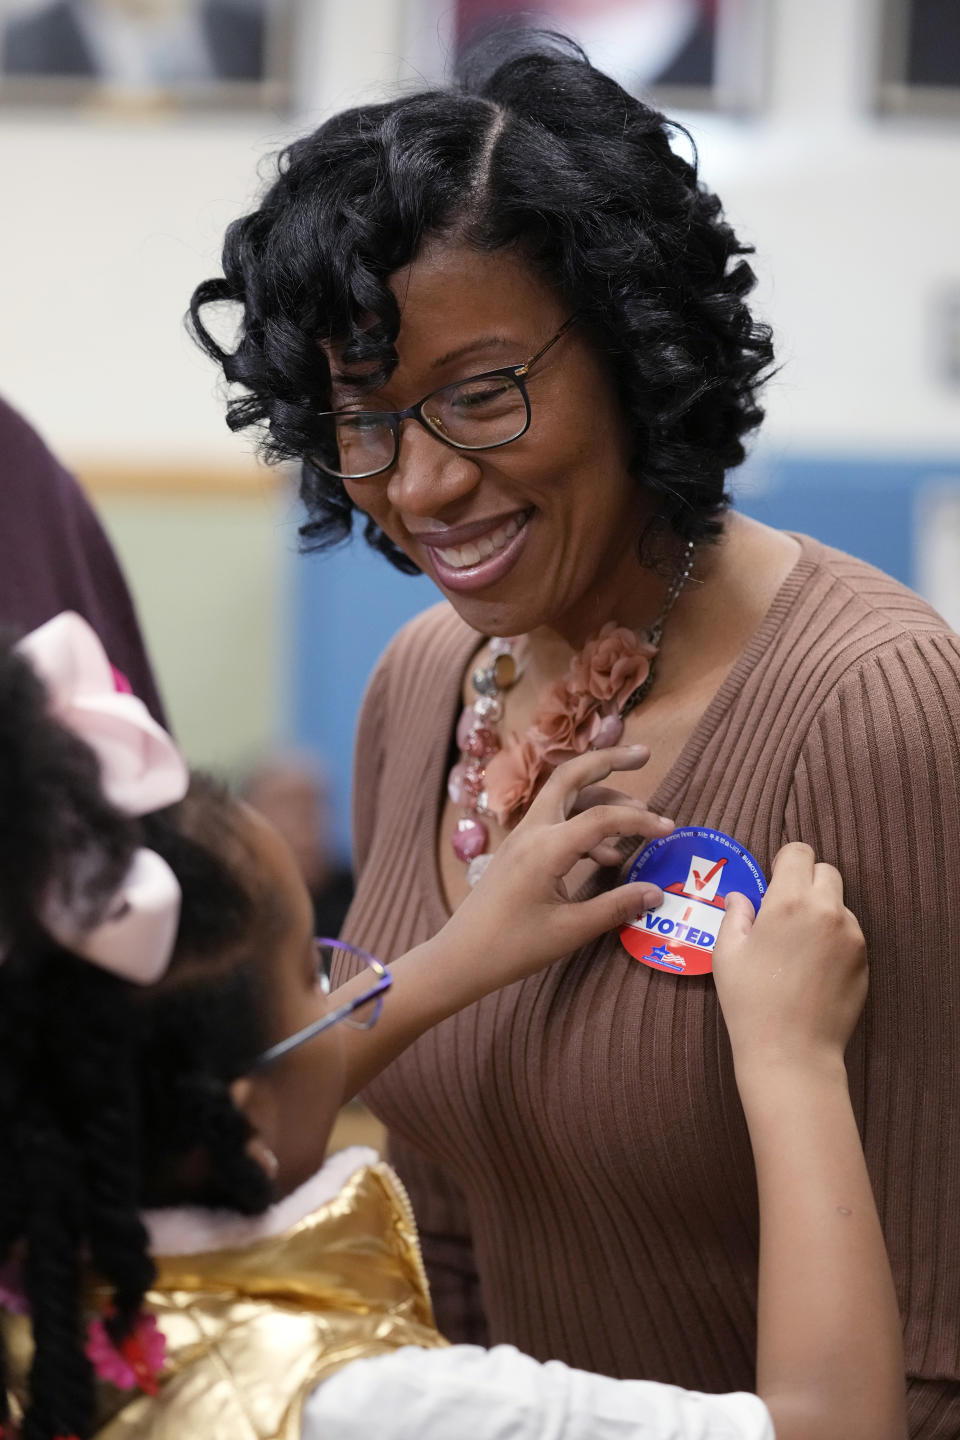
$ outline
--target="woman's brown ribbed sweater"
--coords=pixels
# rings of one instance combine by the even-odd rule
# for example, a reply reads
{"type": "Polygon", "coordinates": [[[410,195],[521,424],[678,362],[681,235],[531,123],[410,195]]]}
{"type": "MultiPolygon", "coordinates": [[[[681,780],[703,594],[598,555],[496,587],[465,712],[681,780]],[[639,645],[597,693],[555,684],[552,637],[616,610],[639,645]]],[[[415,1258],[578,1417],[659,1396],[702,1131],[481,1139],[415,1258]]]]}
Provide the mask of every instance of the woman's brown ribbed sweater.
{"type": "MultiPolygon", "coordinates": [[[[753,1388],[757,1217],[753,1168],[727,1041],[710,977],[678,979],[635,963],[612,935],[445,1021],[380,1077],[368,1097],[395,1137],[394,1154],[421,1221],[440,1322],[452,1338],[486,1338],[595,1371],[716,1391],[753,1388]],[[468,1322],[480,1301],[487,1332],[468,1322]]],[[[681,823],[704,823],[734,834],[766,868],[784,841],[802,839],[839,868],[870,945],[871,987],[866,1013],[847,1055],[851,1086],[905,1314],[913,1437],[958,1440],[960,1428],[960,641],[916,595],[856,560],[803,538],[801,557],[651,803],[681,823]]],[[[464,672],[479,640],[445,604],[418,617],[395,638],[372,678],[359,724],[355,787],[357,894],[344,934],[389,960],[437,931],[446,919],[435,854],[437,828],[464,672]]]]}

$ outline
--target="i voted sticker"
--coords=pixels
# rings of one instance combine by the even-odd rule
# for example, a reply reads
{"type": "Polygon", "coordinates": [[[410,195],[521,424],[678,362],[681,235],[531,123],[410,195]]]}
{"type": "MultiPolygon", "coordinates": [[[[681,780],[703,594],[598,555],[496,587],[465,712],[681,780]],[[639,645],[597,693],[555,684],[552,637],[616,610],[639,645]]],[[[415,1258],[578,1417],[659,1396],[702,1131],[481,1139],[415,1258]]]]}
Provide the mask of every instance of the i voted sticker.
{"type": "Polygon", "coordinates": [[[728,834],[704,827],[683,827],[662,838],[649,842],[641,851],[631,869],[628,881],[645,880],[659,885],[664,893],[663,904],[621,927],[620,938],[629,955],[649,966],[679,976],[708,974],[712,969],[712,953],[725,908],[725,896],[733,890],[745,894],[758,909],[767,885],[756,859],[728,834]]]}

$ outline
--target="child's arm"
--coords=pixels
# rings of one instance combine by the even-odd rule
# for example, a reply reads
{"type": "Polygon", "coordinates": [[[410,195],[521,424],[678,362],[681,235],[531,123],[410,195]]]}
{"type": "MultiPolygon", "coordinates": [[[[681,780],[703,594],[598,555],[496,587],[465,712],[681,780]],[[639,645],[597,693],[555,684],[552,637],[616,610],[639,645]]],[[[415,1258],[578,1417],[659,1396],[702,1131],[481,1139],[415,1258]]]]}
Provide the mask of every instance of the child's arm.
{"type": "MultiPolygon", "coordinates": [[[[643,804],[613,792],[601,792],[604,802],[574,814],[580,793],[615,771],[640,768],[650,756],[646,746],[587,753],[564,763],[554,772],[516,829],[504,839],[480,882],[438,934],[391,965],[393,982],[377,1025],[368,1031],[345,1031],[346,1065],[344,1100],[349,1099],[427,1029],[494,990],[532,974],[662,900],[662,891],[647,882],[620,886],[580,902],[569,901],[563,878],[583,856],[605,852],[602,842],[612,837],[664,835],[674,823],[652,813],[643,804]]],[[[338,1004],[369,986],[368,976],[357,976],[335,992],[338,1004]]]]}
{"type": "Polygon", "coordinates": [[[778,1440],[903,1440],[906,1431],[901,1327],[891,1273],[849,1097],[843,1055],[867,993],[864,941],[856,920],[843,906],[842,879],[833,867],[815,863],[811,849],[792,843],[778,854],[771,884],[755,921],[747,900],[731,896],[714,955],[714,978],[732,1044],[737,1082],[750,1133],[757,1172],[760,1213],[757,1391],[770,1409],[778,1440]]]}

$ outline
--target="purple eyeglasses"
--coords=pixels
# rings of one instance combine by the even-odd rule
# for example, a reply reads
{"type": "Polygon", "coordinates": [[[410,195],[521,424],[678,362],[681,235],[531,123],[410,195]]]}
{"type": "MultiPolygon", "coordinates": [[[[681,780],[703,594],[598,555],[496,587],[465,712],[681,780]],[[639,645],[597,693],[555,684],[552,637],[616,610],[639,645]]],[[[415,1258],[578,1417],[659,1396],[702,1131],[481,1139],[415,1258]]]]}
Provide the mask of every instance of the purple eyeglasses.
{"type": "Polygon", "coordinates": [[[252,1068],[260,1068],[289,1053],[341,1021],[352,1028],[366,1030],[376,1024],[382,1010],[383,996],[392,984],[392,976],[385,965],[366,951],[345,941],[316,936],[314,941],[317,957],[317,980],[325,996],[331,994],[331,972],[336,953],[345,952],[362,960],[370,975],[371,985],[357,996],[330,1011],[321,1018],[268,1048],[257,1057],[252,1068]]]}

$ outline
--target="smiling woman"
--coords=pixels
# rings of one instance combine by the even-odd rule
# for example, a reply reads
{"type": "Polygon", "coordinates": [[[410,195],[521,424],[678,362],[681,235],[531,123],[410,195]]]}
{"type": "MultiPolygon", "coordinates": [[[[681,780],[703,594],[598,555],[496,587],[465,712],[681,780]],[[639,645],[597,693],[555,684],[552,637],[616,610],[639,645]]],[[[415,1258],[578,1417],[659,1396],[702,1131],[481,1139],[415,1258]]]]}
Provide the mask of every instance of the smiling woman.
{"type": "MultiPolygon", "coordinates": [[[[221,277],[198,286],[191,309],[196,335],[233,385],[230,426],[260,425],[265,456],[300,458],[308,547],[337,543],[359,515],[366,540],[402,571],[429,573],[445,601],[397,635],[373,676],[358,727],[355,785],[356,898],[344,934],[387,960],[438,931],[559,760],[600,743],[646,743],[652,758],[623,785],[658,813],[723,832],[767,869],[781,842],[800,839],[839,868],[868,939],[872,995],[849,1055],[854,1094],[904,1308],[913,1436],[941,1440],[960,1432],[960,1300],[935,1257],[960,1245],[960,1125],[933,1134],[931,1102],[951,1105],[952,1081],[937,1057],[956,1053],[960,1018],[941,1002],[942,957],[960,954],[960,907],[942,908],[934,878],[960,869],[960,813],[940,798],[960,783],[960,645],[933,610],[887,577],[814,541],[757,526],[731,510],[725,480],[761,417],[756,390],[773,361],[769,331],[746,308],[754,276],[716,198],[670,142],[677,130],[554,37],[497,37],[468,60],[455,85],[340,114],[288,148],[259,207],[229,228],[221,277]],[[206,319],[220,302],[240,307],[237,344],[219,346],[206,319]]],[[[758,1236],[754,1176],[712,977],[634,963],[613,934],[434,1028],[369,1090],[421,1217],[441,1328],[455,1339],[486,1337],[596,1371],[721,1391],[752,1386],[758,1236]]],[[[570,881],[582,895],[615,884],[632,843],[597,845],[570,881]]]]}

